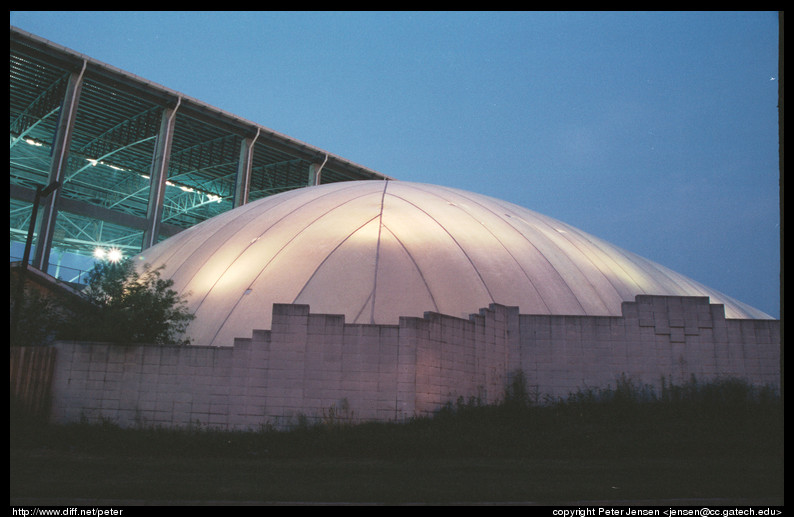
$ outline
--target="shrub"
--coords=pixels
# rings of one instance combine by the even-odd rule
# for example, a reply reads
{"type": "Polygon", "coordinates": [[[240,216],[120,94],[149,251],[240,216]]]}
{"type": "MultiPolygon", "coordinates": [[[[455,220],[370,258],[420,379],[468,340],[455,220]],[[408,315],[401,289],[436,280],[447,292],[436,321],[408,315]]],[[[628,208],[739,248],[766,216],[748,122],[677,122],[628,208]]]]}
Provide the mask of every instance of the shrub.
{"type": "Polygon", "coordinates": [[[10,314],[11,318],[10,329],[10,345],[15,346],[26,346],[46,344],[50,339],[57,328],[58,314],[57,307],[51,298],[44,296],[34,289],[25,288],[22,274],[11,275],[10,291],[11,295],[10,314]]]}
{"type": "Polygon", "coordinates": [[[130,258],[119,263],[98,263],[89,274],[89,283],[83,294],[91,303],[89,308],[80,311],[64,325],[62,336],[70,339],[124,343],[141,343],[186,345],[190,341],[182,336],[193,316],[186,308],[184,299],[172,289],[173,281],[161,278],[161,267],[154,269],[147,265],[139,272],[130,258]]]}

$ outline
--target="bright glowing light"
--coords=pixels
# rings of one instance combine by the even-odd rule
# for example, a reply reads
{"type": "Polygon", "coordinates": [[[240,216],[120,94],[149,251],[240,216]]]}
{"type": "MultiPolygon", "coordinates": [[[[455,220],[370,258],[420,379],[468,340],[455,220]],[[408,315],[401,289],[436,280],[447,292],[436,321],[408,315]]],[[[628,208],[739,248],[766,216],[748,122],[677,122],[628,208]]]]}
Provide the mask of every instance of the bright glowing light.
{"type": "Polygon", "coordinates": [[[122,251],[116,248],[111,248],[107,250],[101,247],[95,247],[93,254],[94,258],[98,260],[107,260],[114,263],[121,261],[123,259],[123,255],[122,251]]]}
{"type": "Polygon", "coordinates": [[[121,250],[114,248],[113,248],[108,251],[107,255],[107,259],[111,262],[115,263],[120,261],[123,257],[121,250]]]}
{"type": "Polygon", "coordinates": [[[96,166],[98,162],[99,161],[95,159],[91,159],[87,158],[86,160],[93,166],[96,166]]]}
{"type": "Polygon", "coordinates": [[[30,145],[37,146],[43,146],[43,144],[33,139],[29,138],[25,138],[24,141],[30,145]]]}

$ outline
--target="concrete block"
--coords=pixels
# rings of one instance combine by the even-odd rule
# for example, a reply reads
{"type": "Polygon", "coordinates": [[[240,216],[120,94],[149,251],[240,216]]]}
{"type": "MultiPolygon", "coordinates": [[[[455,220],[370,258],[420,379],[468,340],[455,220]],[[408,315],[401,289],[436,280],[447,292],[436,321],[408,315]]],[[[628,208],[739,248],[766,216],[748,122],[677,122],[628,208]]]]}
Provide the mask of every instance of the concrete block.
{"type": "Polygon", "coordinates": [[[669,341],[672,343],[684,343],[686,340],[684,331],[684,327],[671,327],[670,330],[669,341]]]}

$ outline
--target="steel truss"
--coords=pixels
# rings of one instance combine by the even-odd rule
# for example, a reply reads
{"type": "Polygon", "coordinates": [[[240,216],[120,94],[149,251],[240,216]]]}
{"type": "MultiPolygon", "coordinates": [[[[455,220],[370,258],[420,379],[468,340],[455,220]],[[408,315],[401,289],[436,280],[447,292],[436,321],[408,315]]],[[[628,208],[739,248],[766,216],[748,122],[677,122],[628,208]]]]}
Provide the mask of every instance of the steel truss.
{"type": "Polygon", "coordinates": [[[391,179],[387,176],[218,109],[15,28],[10,29],[10,241],[25,242],[36,188],[58,183],[54,194],[41,200],[40,221],[36,223],[34,267],[48,271],[50,251],[90,255],[96,246],[114,246],[133,254],[147,248],[145,234],[154,235],[153,243],[246,202],[311,184],[366,179],[391,179]]]}

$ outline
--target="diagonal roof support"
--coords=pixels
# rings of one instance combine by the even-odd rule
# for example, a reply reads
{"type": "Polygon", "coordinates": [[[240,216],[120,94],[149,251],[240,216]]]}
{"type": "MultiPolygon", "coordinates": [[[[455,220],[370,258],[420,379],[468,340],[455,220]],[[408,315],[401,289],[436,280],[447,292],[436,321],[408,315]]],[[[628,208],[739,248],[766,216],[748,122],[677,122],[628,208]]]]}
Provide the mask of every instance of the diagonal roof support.
{"type": "MultiPolygon", "coordinates": [[[[68,159],[70,145],[87,61],[83,60],[81,71],[70,75],[59,117],[60,117],[55,136],[55,142],[52,149],[52,156],[49,175],[50,184],[63,185],[68,159]]],[[[60,195],[60,188],[56,188],[53,193],[43,200],[42,220],[39,224],[38,239],[33,264],[36,268],[42,271],[47,271],[52,241],[56,225],[58,210],[58,202],[60,195]]]]}
{"type": "Polygon", "coordinates": [[[240,156],[236,178],[235,191],[233,203],[233,207],[238,207],[248,203],[250,188],[250,183],[252,170],[253,150],[254,145],[260,134],[260,128],[257,128],[256,135],[252,138],[245,138],[241,144],[240,152],[240,156]]]}
{"type": "Polygon", "coordinates": [[[181,95],[174,108],[166,107],[163,112],[160,131],[157,138],[150,179],[149,201],[147,211],[147,225],[143,236],[142,251],[157,243],[159,236],[162,217],[167,177],[175,124],[176,113],[182,101],[181,95]]]}

